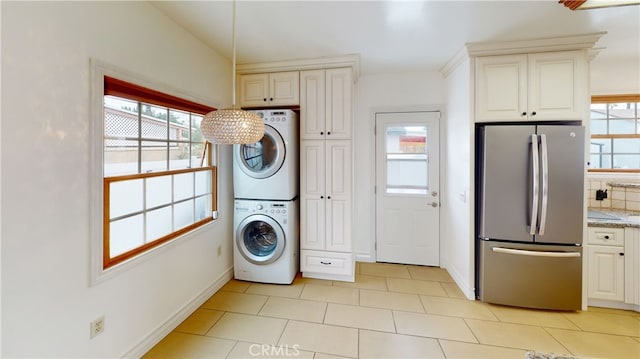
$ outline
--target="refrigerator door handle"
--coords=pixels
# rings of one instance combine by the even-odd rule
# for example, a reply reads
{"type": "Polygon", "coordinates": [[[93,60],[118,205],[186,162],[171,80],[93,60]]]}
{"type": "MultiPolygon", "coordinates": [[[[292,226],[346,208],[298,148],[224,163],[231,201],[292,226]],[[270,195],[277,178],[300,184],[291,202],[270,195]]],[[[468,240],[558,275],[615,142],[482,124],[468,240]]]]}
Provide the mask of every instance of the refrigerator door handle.
{"type": "Polygon", "coordinates": [[[538,138],[537,134],[531,134],[531,145],[532,167],[532,195],[530,221],[530,228],[529,233],[535,236],[537,228],[537,224],[539,188],[539,161],[538,138]]]}
{"type": "Polygon", "coordinates": [[[541,206],[540,223],[538,231],[538,235],[544,235],[546,223],[547,215],[549,184],[548,161],[548,151],[546,135],[544,134],[539,135],[541,144],[541,154],[542,180],[542,195],[541,206]]]}
{"type": "Polygon", "coordinates": [[[578,252],[557,252],[535,251],[524,250],[518,249],[514,249],[498,247],[493,247],[492,250],[493,252],[509,254],[530,256],[547,257],[565,258],[576,257],[580,257],[582,253],[578,252]]]}

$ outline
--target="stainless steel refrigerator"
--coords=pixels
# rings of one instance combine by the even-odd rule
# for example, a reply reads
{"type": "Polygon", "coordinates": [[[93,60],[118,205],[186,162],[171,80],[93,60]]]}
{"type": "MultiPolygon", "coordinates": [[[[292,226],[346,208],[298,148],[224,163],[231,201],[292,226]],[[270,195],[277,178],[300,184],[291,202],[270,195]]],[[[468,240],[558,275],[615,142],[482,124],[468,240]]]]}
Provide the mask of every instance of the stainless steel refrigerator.
{"type": "Polygon", "coordinates": [[[499,304],[542,309],[581,310],[582,286],[582,247],[584,212],[583,208],[585,168],[585,149],[584,128],[573,122],[569,125],[561,123],[551,124],[545,123],[476,126],[476,235],[476,295],[482,301],[499,304]]]}

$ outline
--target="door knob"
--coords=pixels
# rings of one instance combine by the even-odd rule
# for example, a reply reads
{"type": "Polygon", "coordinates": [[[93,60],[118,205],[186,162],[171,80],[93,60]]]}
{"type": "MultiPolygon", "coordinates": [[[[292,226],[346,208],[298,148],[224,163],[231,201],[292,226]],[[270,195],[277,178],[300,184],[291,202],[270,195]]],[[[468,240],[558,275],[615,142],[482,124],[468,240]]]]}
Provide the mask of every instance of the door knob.
{"type": "Polygon", "coordinates": [[[430,203],[431,206],[435,208],[438,207],[439,203],[438,205],[438,202],[434,202],[430,203]]]}

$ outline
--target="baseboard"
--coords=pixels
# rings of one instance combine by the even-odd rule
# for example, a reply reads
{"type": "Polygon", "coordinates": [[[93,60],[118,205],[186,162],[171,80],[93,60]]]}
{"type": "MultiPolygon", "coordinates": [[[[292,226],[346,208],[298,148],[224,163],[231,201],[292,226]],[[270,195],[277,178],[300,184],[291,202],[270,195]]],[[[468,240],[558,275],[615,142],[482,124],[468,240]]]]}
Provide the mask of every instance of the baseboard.
{"type": "Polygon", "coordinates": [[[356,253],[355,256],[355,261],[358,262],[375,262],[372,255],[368,254],[356,253]]]}
{"type": "Polygon", "coordinates": [[[454,271],[451,267],[441,266],[446,269],[453,279],[457,285],[461,290],[467,299],[475,300],[475,292],[473,287],[469,285],[469,284],[453,267],[454,271]]]}
{"type": "Polygon", "coordinates": [[[233,276],[233,267],[230,267],[217,278],[206,288],[199,294],[187,303],[158,327],[149,334],[139,343],[121,357],[122,358],[140,358],[165,337],[197,309],[207,300],[228,282],[233,276]]]}

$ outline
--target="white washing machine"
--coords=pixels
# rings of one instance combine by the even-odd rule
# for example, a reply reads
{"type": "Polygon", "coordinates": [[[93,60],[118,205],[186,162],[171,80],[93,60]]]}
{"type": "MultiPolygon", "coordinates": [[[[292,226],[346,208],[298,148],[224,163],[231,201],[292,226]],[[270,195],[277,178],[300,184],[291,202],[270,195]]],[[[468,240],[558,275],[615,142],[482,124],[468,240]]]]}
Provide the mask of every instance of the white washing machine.
{"type": "Polygon", "coordinates": [[[234,279],[257,282],[279,284],[291,284],[299,270],[299,225],[298,200],[288,201],[242,200],[236,198],[234,217],[234,279]]]}
{"type": "Polygon", "coordinates": [[[265,135],[260,141],[252,144],[234,145],[233,172],[234,198],[248,199],[290,200],[296,198],[299,190],[298,175],[299,167],[298,121],[296,113],[287,109],[280,109],[276,110],[260,110],[254,111],[265,120],[265,135]]]}

